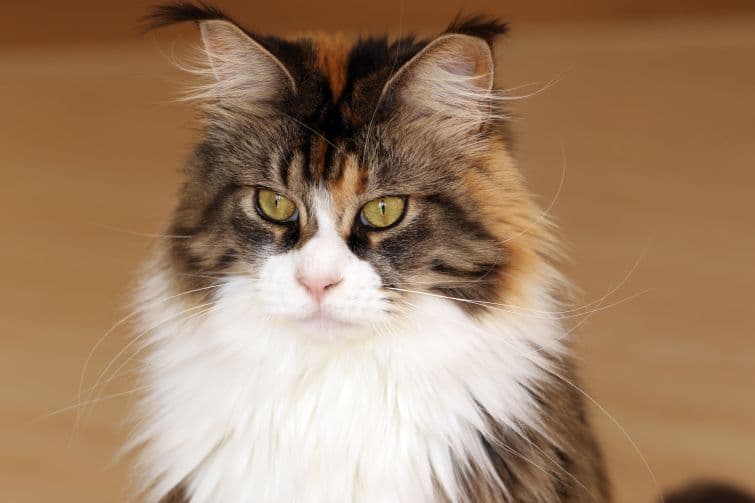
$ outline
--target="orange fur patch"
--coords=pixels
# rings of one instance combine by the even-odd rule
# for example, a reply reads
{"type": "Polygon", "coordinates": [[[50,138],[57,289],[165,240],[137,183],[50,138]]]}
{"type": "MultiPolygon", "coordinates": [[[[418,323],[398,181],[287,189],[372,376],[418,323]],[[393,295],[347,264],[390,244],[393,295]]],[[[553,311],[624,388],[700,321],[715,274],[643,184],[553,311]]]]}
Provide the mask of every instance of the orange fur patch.
{"type": "MultiPolygon", "coordinates": [[[[339,168],[340,172],[338,178],[334,180],[330,188],[330,192],[332,200],[337,212],[341,213],[345,213],[355,205],[359,199],[359,195],[365,192],[367,171],[360,168],[355,157],[349,156],[341,161],[339,168]]],[[[345,233],[350,229],[346,228],[345,233]]]]}
{"type": "Polygon", "coordinates": [[[325,169],[325,153],[328,146],[327,141],[323,136],[319,136],[315,138],[316,145],[312,160],[314,168],[315,179],[321,179],[325,169]]]}
{"type": "Polygon", "coordinates": [[[481,163],[479,170],[469,170],[463,178],[467,190],[478,203],[481,213],[480,217],[487,223],[487,228],[501,244],[507,259],[506,274],[499,285],[499,300],[509,302],[515,299],[525,304],[527,294],[522,286],[531,283],[534,276],[538,281],[555,286],[562,281],[560,277],[545,258],[559,258],[560,252],[549,221],[532,199],[523,179],[513,160],[503,147],[481,163]]]}
{"type": "Polygon", "coordinates": [[[345,87],[347,76],[347,62],[351,44],[341,35],[333,35],[319,34],[312,37],[314,41],[317,55],[316,66],[328,80],[332,96],[334,102],[339,99],[345,87]]]}

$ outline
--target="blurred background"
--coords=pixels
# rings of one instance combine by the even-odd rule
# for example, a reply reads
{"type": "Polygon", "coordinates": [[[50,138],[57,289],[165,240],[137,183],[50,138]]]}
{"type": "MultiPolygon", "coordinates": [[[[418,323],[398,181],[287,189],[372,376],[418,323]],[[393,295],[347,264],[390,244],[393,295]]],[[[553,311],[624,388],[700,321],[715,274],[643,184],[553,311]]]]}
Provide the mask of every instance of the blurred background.
{"type": "MultiPolygon", "coordinates": [[[[216,3],[256,31],[280,34],[314,29],[350,32],[430,33],[441,29],[457,11],[492,13],[512,22],[512,32],[498,50],[499,82],[524,98],[514,101],[517,154],[534,190],[559,222],[573,258],[565,269],[584,291],[583,302],[604,298],[600,310],[578,323],[585,388],[595,401],[592,414],[605,450],[619,503],[654,502],[659,491],[698,477],[732,480],[755,491],[755,196],[755,3],[751,0],[579,0],[498,0],[287,1],[271,3],[225,0],[216,3]]],[[[84,390],[101,381],[84,408],[76,406],[83,364],[100,337],[124,315],[135,273],[163,226],[180,180],[180,168],[197,133],[191,111],[174,102],[182,78],[169,61],[173,53],[197,41],[191,25],[139,37],[137,23],[151,2],[44,1],[3,1],[0,37],[0,230],[0,500],[18,502],[68,501],[87,502],[116,501],[128,494],[128,463],[113,458],[126,433],[123,423],[134,386],[129,370],[128,330],[116,329],[95,349],[84,379],[84,390]]]]}

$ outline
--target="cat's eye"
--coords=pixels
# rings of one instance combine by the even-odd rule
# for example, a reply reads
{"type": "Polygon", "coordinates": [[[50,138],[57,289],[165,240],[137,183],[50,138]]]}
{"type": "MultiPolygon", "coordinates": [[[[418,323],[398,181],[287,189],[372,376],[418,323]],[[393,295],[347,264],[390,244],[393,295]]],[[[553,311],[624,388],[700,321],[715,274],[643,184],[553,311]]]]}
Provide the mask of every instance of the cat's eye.
{"type": "Polygon", "coordinates": [[[267,189],[259,188],[256,192],[255,197],[257,210],[264,218],[277,223],[282,223],[295,221],[298,216],[298,212],[295,204],[289,199],[277,192],[267,189]]]}
{"type": "Polygon", "coordinates": [[[404,215],[406,207],[406,198],[398,196],[386,196],[370,201],[364,205],[360,213],[360,219],[363,225],[376,229],[385,229],[397,224],[404,215]]]}

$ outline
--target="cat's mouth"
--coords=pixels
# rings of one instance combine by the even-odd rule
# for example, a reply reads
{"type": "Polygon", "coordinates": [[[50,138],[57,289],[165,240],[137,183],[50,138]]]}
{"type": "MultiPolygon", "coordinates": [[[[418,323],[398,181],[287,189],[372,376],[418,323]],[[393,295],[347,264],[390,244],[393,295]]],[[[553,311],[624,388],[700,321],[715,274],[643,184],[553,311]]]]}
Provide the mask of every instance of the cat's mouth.
{"type": "Polygon", "coordinates": [[[313,313],[299,320],[305,327],[319,331],[330,331],[354,329],[358,327],[358,324],[340,319],[322,310],[318,310],[313,313]]]}

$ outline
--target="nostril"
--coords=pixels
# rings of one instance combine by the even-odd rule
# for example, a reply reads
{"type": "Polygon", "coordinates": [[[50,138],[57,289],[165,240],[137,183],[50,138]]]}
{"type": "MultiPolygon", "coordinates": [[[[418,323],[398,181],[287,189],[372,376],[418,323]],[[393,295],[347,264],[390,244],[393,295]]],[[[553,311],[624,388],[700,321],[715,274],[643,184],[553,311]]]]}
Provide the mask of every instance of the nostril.
{"type": "Polygon", "coordinates": [[[319,301],[321,300],[327,290],[341,283],[342,279],[331,276],[309,276],[303,275],[301,276],[297,276],[297,280],[313,298],[319,301]]]}
{"type": "Polygon", "coordinates": [[[342,279],[335,279],[327,282],[324,287],[324,290],[327,290],[331,288],[336,286],[341,283],[342,279]]]}

